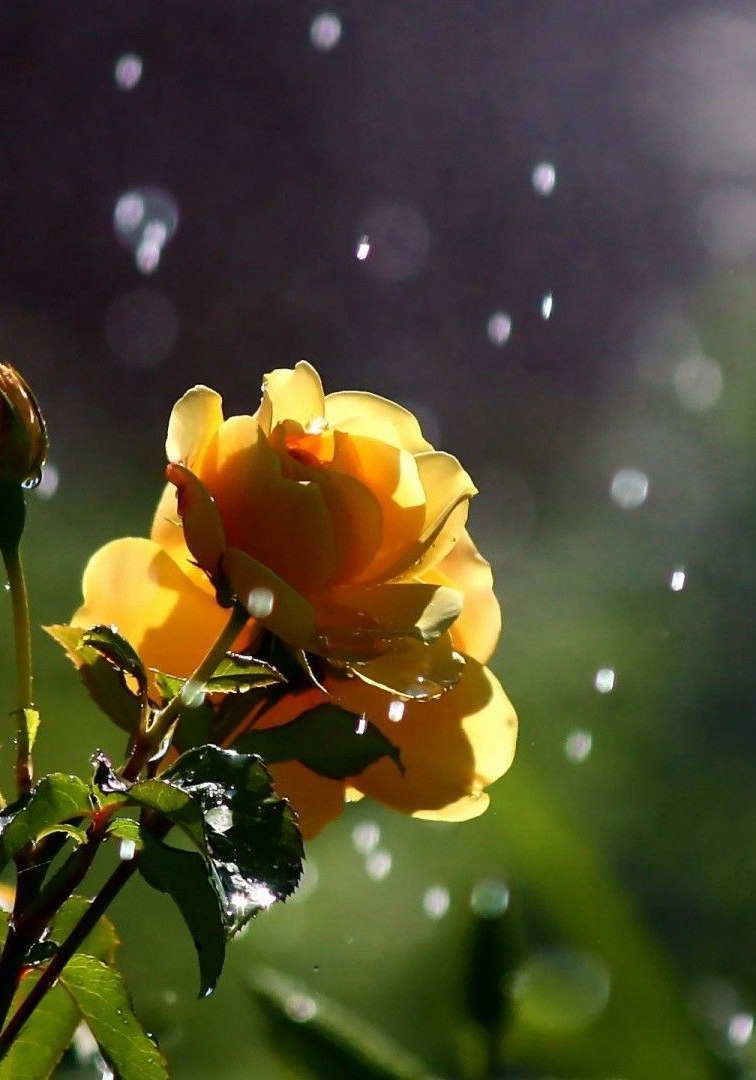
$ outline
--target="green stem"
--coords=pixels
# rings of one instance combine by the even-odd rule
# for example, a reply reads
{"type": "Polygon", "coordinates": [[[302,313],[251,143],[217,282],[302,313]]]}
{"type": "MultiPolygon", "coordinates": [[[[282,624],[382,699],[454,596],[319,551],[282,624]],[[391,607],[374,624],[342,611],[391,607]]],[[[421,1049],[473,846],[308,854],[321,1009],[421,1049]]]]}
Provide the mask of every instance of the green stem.
{"type": "Polygon", "coordinates": [[[123,779],[131,781],[137,777],[148,759],[155,753],[177,719],[181,711],[187,707],[187,693],[201,694],[205,686],[249,619],[247,611],[239,604],[235,602],[228,622],[206,655],[185,684],[183,689],[157,714],[148,730],[139,733],[130,758],[121,771],[123,779]]]}
{"type": "Polygon", "coordinates": [[[59,977],[65,965],[93,929],[112,901],[136,870],[136,859],[119,865],[93,900],[66,939],[58,949],[40,976],[37,982],[11,1018],[0,1036],[0,1061],[4,1058],[19,1033],[47,992],[59,977]]]}
{"type": "Polygon", "coordinates": [[[33,709],[32,692],[33,687],[31,641],[28,597],[19,548],[16,544],[2,550],[3,557],[10,587],[16,656],[16,689],[14,713],[17,723],[16,781],[19,796],[30,790],[33,774],[33,764],[26,710],[33,709]]]}

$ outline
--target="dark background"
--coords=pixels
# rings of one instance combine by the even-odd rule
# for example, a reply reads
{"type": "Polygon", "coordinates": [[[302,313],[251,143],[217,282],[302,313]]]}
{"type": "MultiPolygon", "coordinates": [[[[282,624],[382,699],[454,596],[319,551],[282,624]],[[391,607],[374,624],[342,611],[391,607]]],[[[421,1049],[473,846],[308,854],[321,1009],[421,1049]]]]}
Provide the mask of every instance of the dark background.
{"type": "MultiPolygon", "coordinates": [[[[160,486],[166,418],[176,397],[197,381],[219,388],[231,413],[255,410],[262,373],[307,357],[330,389],[372,389],[416,410],[430,439],[460,457],[481,488],[472,516],[475,537],[494,565],[507,630],[494,666],[521,713],[521,750],[485,818],[449,832],[360,805],[311,847],[320,882],[305,899],[259,920],[233,954],[228,975],[212,1002],[192,1005],[193,961],[169,910],[140,894],[123,900],[124,964],[179,1077],[332,1075],[324,1064],[284,1064],[244,986],[254,963],[272,963],[355,1009],[450,1077],[471,1070],[463,1008],[471,891],[479,879],[505,882],[518,903],[528,957],[560,956],[555,989],[517,990],[505,1068],[636,1080],[747,1075],[756,1064],[748,1027],[756,989],[752,867],[756,826],[753,650],[756,261],[756,18],[751,4],[621,0],[376,0],[321,6],[299,2],[78,2],[0,3],[0,350],[33,384],[52,428],[51,470],[31,502],[28,562],[38,621],[63,621],[78,601],[78,580],[88,554],[113,535],[145,533],[160,486]],[[382,882],[365,878],[352,828],[378,822],[395,864],[382,882]],[[623,468],[640,472],[647,482],[647,497],[628,508],[614,479],[623,468]],[[126,195],[142,199],[143,221],[125,234],[113,216],[126,195]],[[447,889],[449,912],[429,917],[421,902],[431,887],[447,889]],[[114,73],[120,58],[133,54],[142,67],[132,86],[114,73]],[[489,329],[496,312],[512,321],[505,342],[489,329]],[[538,191],[537,165],[554,168],[553,189],[538,191]],[[598,1006],[575,1019],[568,1006],[581,995],[598,1006]],[[596,962],[609,982],[608,1005],[595,987],[596,962]],[[614,671],[612,690],[596,692],[598,670],[614,671]]],[[[39,673],[53,718],[41,748],[50,766],[83,770],[90,750],[115,738],[79,701],[70,671],[39,636],[39,673]]]]}

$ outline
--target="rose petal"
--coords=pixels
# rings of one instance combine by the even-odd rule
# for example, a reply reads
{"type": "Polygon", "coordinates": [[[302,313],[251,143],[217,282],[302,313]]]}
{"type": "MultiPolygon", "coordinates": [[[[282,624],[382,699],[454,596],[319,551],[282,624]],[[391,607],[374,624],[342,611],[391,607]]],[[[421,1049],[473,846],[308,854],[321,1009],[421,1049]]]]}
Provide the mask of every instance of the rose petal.
{"type": "Polygon", "coordinates": [[[406,703],[401,721],[393,722],[387,717],[391,696],[352,680],[340,680],[329,686],[329,690],[342,705],[356,712],[364,712],[399,749],[405,770],[403,775],[390,760],[380,759],[349,784],[367,795],[399,810],[410,813],[432,813],[450,820],[462,820],[477,813],[481,800],[486,805],[482,790],[500,777],[510,766],[514,755],[517,727],[516,715],[500,684],[491,671],[468,658],[461,683],[442,697],[428,701],[406,703]]]}
{"type": "Polygon", "coordinates": [[[105,545],[89,561],[83,577],[84,603],[73,616],[73,625],[88,627],[99,624],[112,624],[137,650],[146,664],[177,676],[189,677],[227,622],[228,613],[216,604],[212,587],[202,588],[192,581],[156,543],[148,539],[123,538],[105,545]]]}
{"type": "Polygon", "coordinates": [[[412,413],[401,406],[385,398],[367,392],[351,391],[342,391],[325,396],[325,416],[330,426],[351,434],[366,436],[382,441],[415,454],[434,449],[423,437],[419,423],[412,413]]]}
{"type": "Polygon", "coordinates": [[[181,463],[191,467],[199,460],[203,451],[223,421],[222,400],[219,394],[206,386],[198,385],[186,392],[173,408],[169,422],[166,443],[166,454],[169,462],[181,463]]]}
{"type": "Polygon", "coordinates": [[[362,681],[387,692],[401,700],[418,700],[439,697],[459,682],[463,675],[465,661],[461,655],[453,650],[450,634],[444,634],[431,644],[405,638],[402,647],[364,662],[351,662],[349,670],[362,681]]]}
{"type": "Polygon", "coordinates": [[[477,489],[467,473],[453,456],[442,452],[416,454],[415,461],[426,498],[426,513],[419,537],[416,542],[407,548],[387,571],[387,576],[394,578],[420,575],[447,555],[457,542],[463,531],[467,519],[469,499],[477,493],[477,489]]]}
{"type": "Polygon", "coordinates": [[[362,581],[384,580],[392,575],[388,570],[400,556],[417,542],[425,519],[425,494],[413,456],[408,452],[364,436],[352,436],[336,430],[334,440],[333,471],[343,473],[357,479],[374,494],[380,505],[382,516],[382,538],[379,552],[358,578],[362,581]]]}
{"type": "Polygon", "coordinates": [[[425,579],[448,585],[462,592],[464,599],[461,613],[452,627],[452,637],[455,647],[485,664],[494,652],[501,630],[501,610],[493,589],[493,579],[490,565],[478,552],[468,533],[464,532],[457,544],[447,556],[425,575],[425,579]]]}
{"type": "Polygon", "coordinates": [[[266,435],[269,435],[276,425],[283,420],[296,420],[304,427],[314,420],[324,417],[325,401],[321,380],[316,370],[306,361],[299,361],[293,369],[277,369],[264,376],[262,401],[255,417],[266,435]]]}
{"type": "Polygon", "coordinates": [[[223,524],[227,545],[245,552],[266,566],[300,592],[310,594],[331,580],[336,575],[337,561],[334,534],[322,490],[316,485],[282,477],[280,462],[257,422],[250,416],[237,416],[225,421],[204,453],[200,477],[214,498],[223,524]]]}
{"type": "Polygon", "coordinates": [[[258,620],[288,644],[307,649],[312,647],[314,640],[314,610],[311,604],[263,564],[235,548],[229,548],[222,557],[222,569],[233,591],[243,606],[247,606],[250,595],[259,590],[269,591],[272,595],[272,608],[270,614],[258,620]]]}
{"type": "Polygon", "coordinates": [[[166,469],[166,477],[176,488],[179,514],[181,519],[186,545],[199,566],[210,575],[215,575],[222,554],[226,546],[223,525],[215,503],[207,488],[189,469],[177,464],[169,464],[166,469]]]}
{"type": "MultiPolygon", "coordinates": [[[[462,594],[453,588],[422,583],[409,582],[367,586],[349,585],[336,588],[330,594],[336,616],[340,611],[352,614],[352,621],[335,622],[335,626],[353,627],[356,633],[363,629],[376,633],[384,631],[390,634],[418,637],[427,642],[434,640],[456,620],[462,610],[462,594]]],[[[319,630],[325,628],[319,616],[318,621],[319,630]]]]}

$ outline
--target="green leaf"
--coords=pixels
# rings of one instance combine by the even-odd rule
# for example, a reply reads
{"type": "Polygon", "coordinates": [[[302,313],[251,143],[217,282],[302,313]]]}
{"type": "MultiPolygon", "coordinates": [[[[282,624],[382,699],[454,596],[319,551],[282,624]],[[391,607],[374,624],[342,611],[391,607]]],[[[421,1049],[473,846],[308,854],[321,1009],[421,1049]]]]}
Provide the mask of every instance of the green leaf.
{"type": "Polygon", "coordinates": [[[121,1080],[167,1080],[168,1075],[165,1061],[154,1043],[146,1034],[134,1015],[121,974],[94,957],[77,953],[69,961],[61,973],[60,984],[71,997],[101,1048],[121,1080]]]}
{"type": "MultiPolygon", "coordinates": [[[[113,964],[117,948],[120,942],[114,926],[110,920],[103,916],[98,921],[93,929],[76,951],[113,964]]],[[[91,905],[91,901],[83,897],[75,896],[65,901],[55,916],[50,931],[50,937],[58,944],[62,944],[91,905]]]]}
{"type": "Polygon", "coordinates": [[[283,681],[283,676],[272,664],[243,654],[227,653],[206,685],[207,692],[243,693],[251,689],[272,685],[283,681]]]}
{"type": "Polygon", "coordinates": [[[67,655],[76,668],[87,691],[100,709],[114,721],[117,726],[131,734],[139,726],[144,701],[128,687],[124,675],[124,669],[119,668],[98,646],[104,645],[99,639],[94,644],[88,644],[85,638],[94,632],[67,625],[54,625],[43,628],[65,649],[67,655]]]}
{"type": "Polygon", "coordinates": [[[252,729],[241,736],[234,745],[240,752],[257,754],[270,764],[284,761],[297,760],[320,775],[338,780],[357,775],[374,762],[384,756],[389,756],[403,773],[403,768],[398,750],[377,727],[365,718],[330,703],[324,703],[304,712],[287,724],[265,729],[252,729]]]}
{"type": "Polygon", "coordinates": [[[274,794],[270,776],[259,758],[212,746],[202,746],[186,752],[163,776],[192,795],[202,807],[206,828],[206,839],[210,861],[222,889],[224,916],[228,933],[233,934],[260,910],[292,894],[298,883],[302,871],[303,847],[295,816],[288,804],[274,794]]]}
{"type": "Polygon", "coordinates": [[[107,827],[107,833],[109,837],[114,839],[131,841],[136,845],[137,849],[141,849],[142,843],[141,829],[137,821],[127,817],[112,818],[107,827]]]}
{"type": "MultiPolygon", "coordinates": [[[[22,1029],[5,1057],[0,1064],[0,1080],[43,1080],[50,1077],[71,1042],[80,1019],[80,1010],[59,982],[49,990],[22,1029]]],[[[14,1012],[39,979],[41,972],[34,970],[27,973],[23,978],[13,1004],[14,1012]]]]}
{"type": "Polygon", "coordinates": [[[91,814],[92,806],[87,785],[79,777],[58,773],[52,773],[41,780],[27,797],[7,807],[0,815],[0,869],[28,844],[33,842],[56,825],[91,814]]]}
{"type": "Polygon", "coordinates": [[[319,1075],[357,1077],[367,1080],[432,1080],[434,1073],[418,1059],[349,1010],[319,993],[315,996],[308,993],[306,988],[273,969],[256,968],[248,983],[258,1002],[262,1004],[273,1027],[274,1042],[291,1061],[306,1068],[317,1062],[319,1075]]]}
{"type": "Polygon", "coordinates": [[[134,784],[127,792],[126,799],[132,804],[159,812],[184,831],[203,853],[206,851],[205,832],[205,823],[202,807],[185,789],[165,778],[148,780],[134,784]]]}
{"type": "Polygon", "coordinates": [[[200,969],[200,998],[213,991],[222,971],[225,955],[225,934],[221,903],[221,890],[212,869],[199,853],[181,850],[167,846],[143,828],[142,833],[143,850],[139,858],[138,867],[145,881],[155,889],[171,896],[184,919],[194,942],[200,969]]]}
{"type": "Polygon", "coordinates": [[[141,697],[146,693],[148,680],[146,668],[138,654],[128,641],[111,626],[98,625],[84,632],[82,639],[82,644],[94,648],[124,674],[132,676],[137,682],[141,697]]]}

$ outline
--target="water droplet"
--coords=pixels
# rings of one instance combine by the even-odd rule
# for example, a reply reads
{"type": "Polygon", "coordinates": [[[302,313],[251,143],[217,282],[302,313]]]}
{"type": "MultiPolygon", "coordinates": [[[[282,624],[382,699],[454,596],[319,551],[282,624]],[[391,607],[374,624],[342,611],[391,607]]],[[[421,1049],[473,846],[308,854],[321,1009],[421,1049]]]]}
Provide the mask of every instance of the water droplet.
{"type": "Polygon", "coordinates": [[[260,587],[251,589],[247,599],[246,609],[253,618],[262,619],[269,617],[273,610],[275,599],[273,592],[269,588],[260,587]]]}
{"type": "Polygon", "coordinates": [[[6,592],[10,592],[11,590],[11,586],[9,582],[6,582],[4,586],[6,592]]]}
{"type": "Polygon", "coordinates": [[[114,79],[116,84],[121,90],[128,91],[137,86],[141,79],[143,66],[141,58],[137,55],[132,53],[128,53],[121,56],[117,61],[114,70],[114,79]]]}
{"type": "Polygon", "coordinates": [[[31,490],[36,488],[40,485],[42,477],[42,469],[36,469],[33,473],[28,476],[27,479],[22,482],[22,488],[26,490],[31,490]]]}
{"type": "Polygon", "coordinates": [[[225,833],[229,831],[233,825],[233,814],[229,806],[225,805],[212,808],[205,813],[205,822],[217,833],[225,833]]]}
{"type": "Polygon", "coordinates": [[[590,754],[592,749],[592,737],[591,733],[583,729],[576,729],[567,736],[564,745],[564,751],[567,758],[575,762],[582,762],[586,760],[590,754]]]}
{"type": "Polygon", "coordinates": [[[754,1023],[754,1018],[752,1014],[744,1012],[738,1012],[731,1017],[727,1026],[727,1037],[732,1046],[741,1047],[750,1041],[753,1033],[754,1023]]]}
{"type": "Polygon", "coordinates": [[[313,972],[315,973],[319,973],[320,969],[320,965],[318,964],[314,964],[313,967],[313,972]]]}
{"type": "Polygon", "coordinates": [[[204,998],[209,998],[213,994],[215,990],[215,986],[211,986],[206,988],[201,996],[204,998]]]}
{"type": "Polygon", "coordinates": [[[123,861],[129,861],[133,859],[136,853],[136,844],[134,840],[125,838],[121,840],[119,847],[119,858],[123,861]]]}
{"type": "Polygon", "coordinates": [[[497,347],[503,346],[510,338],[512,327],[512,321],[510,316],[504,312],[500,311],[496,311],[490,317],[487,324],[487,332],[490,342],[497,347]]]}
{"type": "Polygon", "coordinates": [[[426,915],[430,918],[436,920],[441,919],[448,911],[450,904],[450,897],[449,890],[443,886],[438,885],[428,888],[424,894],[422,904],[426,915]]]}
{"type": "Polygon", "coordinates": [[[287,1014],[293,1021],[305,1023],[313,1019],[317,1012],[317,1005],[313,998],[308,995],[300,994],[291,994],[286,999],[284,1005],[287,1014]]]}
{"type": "Polygon", "coordinates": [[[368,728],[368,722],[367,718],[365,714],[358,717],[355,729],[355,733],[358,735],[364,735],[368,728]]]}
{"type": "Polygon", "coordinates": [[[382,850],[375,850],[369,853],[365,861],[365,869],[368,876],[375,881],[381,881],[385,879],[391,871],[392,865],[392,857],[389,852],[382,850]]]}
{"type": "Polygon", "coordinates": [[[48,461],[43,466],[40,483],[36,489],[36,493],[38,497],[46,500],[52,498],[59,486],[59,470],[54,464],[48,461]]]}
{"type": "Polygon", "coordinates": [[[669,586],[672,591],[678,592],[683,590],[686,582],[686,575],[685,568],[681,566],[674,569],[671,574],[669,580],[669,586]]]}
{"type": "Polygon", "coordinates": [[[370,258],[362,260],[369,275],[379,280],[391,282],[404,281],[416,275],[426,263],[430,249],[430,231],[423,215],[412,206],[401,204],[389,204],[376,207],[367,214],[360,226],[360,235],[370,236],[370,258]]]}
{"type": "Polygon", "coordinates": [[[556,184],[556,169],[552,163],[543,161],[537,164],[533,169],[531,175],[531,179],[534,190],[541,196],[549,196],[553,191],[556,184]]]}
{"type": "Polygon", "coordinates": [[[366,260],[370,251],[370,238],[366,235],[362,235],[358,243],[355,252],[356,258],[360,261],[366,260]]]}
{"type": "Polygon", "coordinates": [[[320,51],[330,51],[338,44],[341,38],[342,30],[341,20],[336,14],[329,12],[323,12],[314,18],[310,27],[310,38],[314,47],[320,51]]]}
{"type": "Polygon", "coordinates": [[[615,685],[615,672],[613,668],[609,667],[602,667],[596,671],[594,678],[594,685],[596,690],[602,694],[606,694],[612,691],[615,685]]]}
{"type": "Polygon", "coordinates": [[[632,468],[626,468],[618,471],[614,476],[611,483],[610,493],[613,502],[622,509],[635,509],[641,506],[646,500],[649,489],[649,481],[647,475],[642,471],[632,468]]]}
{"type": "Polygon", "coordinates": [[[388,717],[390,721],[395,722],[401,721],[403,717],[405,709],[405,702],[398,700],[392,700],[389,705],[388,710],[388,717]]]}
{"type": "Polygon", "coordinates": [[[553,298],[553,294],[549,292],[544,295],[541,301],[540,310],[542,319],[546,321],[550,319],[553,309],[554,303],[553,298]]]}
{"type": "Polygon", "coordinates": [[[482,879],[473,888],[470,899],[470,906],[475,915],[481,918],[491,919],[500,917],[508,908],[510,901],[510,891],[504,882],[496,879],[482,879]]]}
{"type": "Polygon", "coordinates": [[[359,823],[352,828],[352,842],[356,851],[362,854],[367,854],[374,850],[380,842],[381,832],[380,828],[375,822],[365,821],[359,823]]]}

